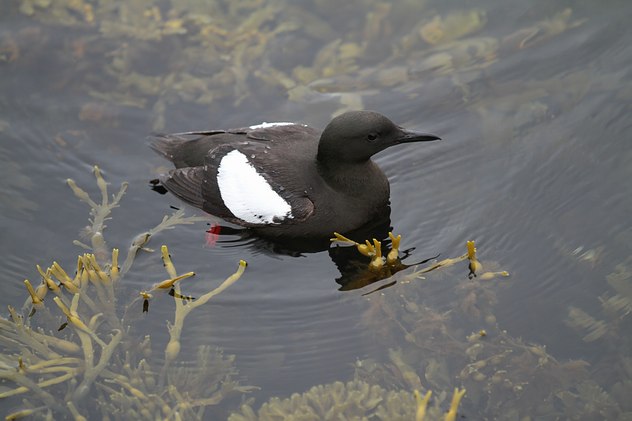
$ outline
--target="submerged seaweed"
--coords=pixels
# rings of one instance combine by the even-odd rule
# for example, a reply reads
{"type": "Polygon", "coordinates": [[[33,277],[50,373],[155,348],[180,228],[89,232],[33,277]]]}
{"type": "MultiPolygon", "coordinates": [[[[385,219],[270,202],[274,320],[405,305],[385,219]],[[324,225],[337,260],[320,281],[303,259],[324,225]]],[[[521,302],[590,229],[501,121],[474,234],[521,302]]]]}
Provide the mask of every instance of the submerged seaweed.
{"type": "Polygon", "coordinates": [[[586,342],[593,342],[601,339],[611,342],[618,342],[619,338],[626,336],[619,333],[628,326],[632,318],[629,317],[632,312],[632,271],[629,266],[632,259],[628,259],[627,261],[616,266],[615,271],[605,277],[610,290],[598,297],[601,307],[601,313],[604,320],[598,319],[580,308],[573,306],[569,306],[566,322],[571,327],[582,334],[582,340],[586,342]]]}
{"type": "MultiPolygon", "coordinates": [[[[164,131],[168,116],[178,114],[179,104],[192,104],[211,115],[215,109],[237,108],[246,101],[267,108],[270,101],[288,101],[298,103],[333,102],[334,114],[353,108],[358,109],[385,89],[393,90],[413,100],[425,90],[426,82],[440,81],[454,88],[455,95],[446,102],[467,102],[472,96],[472,78],[497,61],[500,54],[541,45],[585,23],[586,19],[576,19],[569,7],[512,32],[499,35],[487,29],[487,12],[481,9],[454,10],[442,15],[425,1],[392,3],[380,0],[357,0],[343,6],[322,0],[304,4],[282,0],[262,2],[248,0],[207,2],[172,0],[158,4],[145,0],[134,0],[126,2],[71,0],[20,0],[18,7],[21,13],[47,24],[71,28],[68,55],[79,62],[77,78],[81,87],[92,99],[83,106],[80,118],[115,126],[120,106],[153,109],[153,130],[164,131]],[[111,83],[94,83],[90,51],[105,51],[96,65],[101,73],[103,68],[111,83]],[[88,36],[84,32],[94,32],[100,36],[88,36]]],[[[486,113],[486,120],[493,119],[486,108],[477,107],[476,112],[486,113]]],[[[536,117],[527,112],[530,121],[536,117]]]]}
{"type": "MultiPolygon", "coordinates": [[[[238,270],[215,289],[192,301],[182,299],[179,281],[194,273],[178,276],[166,246],[162,246],[162,262],[170,278],[156,285],[153,290],[168,289],[174,297],[175,315],[173,323],[168,324],[170,339],[164,350],[164,359],[152,357],[153,350],[149,333],[141,340],[131,332],[139,328],[129,316],[139,299],[119,306],[118,302],[126,295],[122,281],[127,271],[131,268],[137,252],[156,232],[195,221],[177,212],[134,240],[121,267],[119,267],[119,249],[108,250],[103,234],[111,210],[118,205],[127,187],[126,183],[110,201],[106,182],[96,166],[94,171],[101,194],[100,202],[94,200],[72,180],[67,180],[75,195],[91,207],[90,225],[86,229],[91,244],[76,243],[92,251],[78,257],[76,271],[73,277],[56,262],[46,269],[38,268],[43,281],[35,289],[29,281],[25,281],[30,298],[21,311],[9,306],[9,318],[0,318],[0,376],[3,386],[0,398],[24,397],[19,410],[7,416],[7,420],[28,415],[49,419],[71,418],[80,419],[99,417],[106,419],[203,419],[207,407],[216,405],[229,395],[246,392],[252,388],[239,385],[235,378],[234,356],[224,356],[221,350],[207,345],[200,347],[194,365],[183,365],[179,355],[182,333],[188,313],[222,291],[240,278],[247,264],[241,260],[238,270]]],[[[149,298],[152,294],[144,291],[142,297],[149,298]]]]}
{"type": "Polygon", "coordinates": [[[316,386],[301,394],[296,393],[285,399],[273,398],[263,404],[256,413],[249,404],[242,405],[240,412],[231,414],[228,421],[247,421],[281,419],[320,420],[358,419],[389,420],[414,420],[418,421],[437,420],[454,421],[457,409],[465,391],[455,389],[451,403],[447,413],[440,406],[448,394],[443,393],[433,400],[433,404],[428,408],[429,399],[433,393],[427,392],[422,398],[418,391],[410,392],[405,390],[393,391],[359,380],[354,380],[346,383],[338,382],[316,386]]]}
{"type": "MultiPolygon", "coordinates": [[[[501,143],[527,135],[545,122],[581,103],[589,95],[611,94],[614,99],[613,114],[632,92],[618,73],[582,64],[548,80],[496,80],[495,73],[505,74],[502,62],[509,53],[542,46],[587,22],[573,10],[556,7],[534,8],[515,26],[488,28],[486,11],[477,9],[441,12],[427,1],[390,2],[379,0],[292,2],[169,0],[158,4],[148,0],[113,2],[109,0],[18,0],[19,11],[44,25],[0,34],[0,61],[14,66],[33,67],[32,57],[49,49],[71,72],[42,79],[45,88],[61,89],[69,84],[86,95],[77,117],[82,122],[105,127],[117,127],[126,107],[151,109],[153,130],[161,130],[193,107],[205,116],[226,115],[247,101],[252,109],[274,109],[274,101],[302,104],[291,108],[314,110],[314,103],[325,102],[334,113],[347,108],[361,108],[388,90],[388,100],[418,106],[418,98],[431,97],[435,113],[464,106],[480,122],[484,141],[501,143]],[[52,43],[45,25],[67,28],[62,43],[52,43]]],[[[348,418],[419,419],[421,406],[413,390],[425,391],[428,418],[439,418],[448,408],[449,389],[467,387],[460,411],[469,419],[632,419],[632,345],[629,337],[632,303],[629,259],[607,277],[608,291],[599,297],[601,308],[569,307],[567,322],[602,356],[599,362],[557,359],[541,345],[514,337],[498,324],[494,310],[499,284],[485,281],[503,273],[495,262],[479,261],[471,244],[468,254],[432,263],[424,268],[406,268],[378,252],[376,242],[365,244],[372,263],[365,276],[397,285],[367,296],[362,326],[389,352],[384,361],[358,360],[355,378],[322,385],[286,398],[272,398],[256,410],[251,402],[232,417],[237,420],[345,414],[348,418]],[[448,307],[435,304],[427,291],[430,281],[448,281],[461,280],[448,290],[454,299],[448,307]],[[454,264],[468,260],[469,272],[450,277],[454,264]],[[340,395],[349,399],[350,407],[340,408],[340,395]]],[[[186,278],[170,269],[169,279],[138,297],[148,303],[161,290],[173,291],[176,313],[163,359],[154,357],[149,336],[134,343],[129,332],[134,323],[120,312],[121,280],[132,267],[137,253],[161,230],[198,220],[176,212],[156,227],[138,235],[122,257],[108,247],[103,236],[106,220],[124,192],[110,199],[97,170],[103,200],[96,202],[71,182],[74,192],[92,208],[92,221],[85,231],[88,241],[75,243],[89,250],[79,258],[75,276],[55,263],[41,271],[42,285],[27,284],[31,297],[22,312],[11,307],[8,318],[0,318],[0,367],[3,403],[21,409],[11,416],[61,417],[81,419],[89,405],[104,418],[203,418],[205,408],[221,402],[226,395],[247,390],[235,383],[234,357],[208,346],[201,347],[191,365],[180,364],[181,332],[186,314],[204,298],[191,300],[181,293],[180,281],[186,278]],[[96,396],[88,402],[80,396],[96,396]]],[[[55,136],[56,144],[67,144],[68,138],[86,136],[73,128],[55,136]]],[[[31,201],[11,202],[10,209],[27,210],[36,207],[31,201]]],[[[30,181],[22,176],[17,187],[28,188],[30,181]]],[[[12,161],[0,149],[0,163],[12,161]]],[[[592,261],[592,249],[579,257],[592,261]]],[[[164,260],[170,261],[168,249],[162,249],[164,260]]],[[[0,120],[0,132],[10,124],[0,120]]]]}

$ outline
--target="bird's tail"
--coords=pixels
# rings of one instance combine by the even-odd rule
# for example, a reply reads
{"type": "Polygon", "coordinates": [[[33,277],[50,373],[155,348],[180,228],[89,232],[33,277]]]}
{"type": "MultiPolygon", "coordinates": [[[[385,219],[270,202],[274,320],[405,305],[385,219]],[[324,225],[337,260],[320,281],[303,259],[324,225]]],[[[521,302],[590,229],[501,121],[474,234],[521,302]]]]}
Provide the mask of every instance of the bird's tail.
{"type": "Polygon", "coordinates": [[[149,137],[148,139],[150,148],[156,152],[167,159],[171,161],[175,159],[176,152],[181,145],[188,140],[177,135],[156,134],[149,137]]]}

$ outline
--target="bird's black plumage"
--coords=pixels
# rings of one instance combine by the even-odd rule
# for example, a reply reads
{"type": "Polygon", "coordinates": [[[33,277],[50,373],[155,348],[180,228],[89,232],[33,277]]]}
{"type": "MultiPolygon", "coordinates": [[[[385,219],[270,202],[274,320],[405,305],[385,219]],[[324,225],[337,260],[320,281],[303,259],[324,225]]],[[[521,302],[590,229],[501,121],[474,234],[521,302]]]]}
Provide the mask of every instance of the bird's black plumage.
{"type": "Polygon", "coordinates": [[[233,223],[251,228],[262,236],[302,238],[330,236],[334,231],[347,232],[357,229],[372,219],[389,201],[389,184],[385,175],[370,158],[377,152],[400,143],[435,140],[440,138],[434,135],[412,132],[401,128],[379,113],[368,111],[346,112],[333,119],[322,132],[301,124],[261,125],[238,129],[193,132],[156,136],[152,139],[151,147],[173,163],[176,168],[160,179],[165,188],[186,202],[233,223]],[[275,193],[269,192],[266,198],[277,195],[289,206],[273,215],[265,212],[268,204],[257,200],[257,193],[251,197],[254,187],[246,184],[251,166],[275,193]],[[244,181],[235,170],[244,170],[244,181]]]}

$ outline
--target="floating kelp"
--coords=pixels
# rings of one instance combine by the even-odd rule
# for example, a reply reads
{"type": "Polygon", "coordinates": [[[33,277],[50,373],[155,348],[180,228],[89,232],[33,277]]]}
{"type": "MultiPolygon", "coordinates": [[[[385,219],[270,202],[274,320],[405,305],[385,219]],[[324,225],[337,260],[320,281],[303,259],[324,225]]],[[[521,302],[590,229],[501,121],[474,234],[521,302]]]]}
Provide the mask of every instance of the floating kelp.
{"type": "Polygon", "coordinates": [[[446,268],[464,260],[468,260],[469,278],[480,275],[480,280],[490,280],[498,276],[506,277],[510,274],[506,271],[489,271],[481,273],[483,267],[476,257],[476,249],[473,241],[467,241],[467,253],[462,256],[434,261],[421,269],[417,267],[435,259],[428,259],[415,264],[405,264],[400,260],[399,253],[401,235],[396,236],[389,232],[389,237],[391,241],[391,250],[383,257],[382,244],[378,239],[367,240],[363,243],[359,243],[336,232],[330,242],[339,245],[355,246],[359,253],[371,259],[365,271],[361,271],[354,278],[346,280],[345,284],[341,290],[356,289],[385,279],[389,282],[372,291],[364,294],[365,295],[393,285],[398,281],[392,276],[414,265],[413,271],[404,275],[402,279],[407,281],[417,278],[421,278],[423,274],[434,271],[440,268],[446,268]]]}
{"type": "MultiPolygon", "coordinates": [[[[96,166],[94,171],[101,194],[99,203],[71,180],[67,180],[75,195],[91,207],[90,225],[84,230],[91,244],[76,243],[92,252],[79,255],[74,276],[55,261],[48,269],[37,267],[43,281],[36,288],[26,279],[25,284],[30,297],[22,312],[9,306],[9,318],[0,318],[0,376],[4,386],[0,399],[24,396],[20,409],[8,415],[7,419],[30,415],[47,419],[67,418],[84,419],[98,416],[107,419],[203,419],[207,407],[216,405],[229,395],[246,392],[252,388],[239,385],[235,379],[234,356],[224,356],[222,352],[207,345],[200,347],[195,364],[184,366],[178,358],[181,345],[181,335],[188,313],[232,285],[243,273],[247,264],[241,260],[237,271],[216,288],[196,299],[183,299],[179,281],[195,274],[189,273],[178,276],[166,245],[161,248],[162,262],[170,279],[155,285],[154,291],[170,289],[175,303],[175,319],[168,326],[170,339],[164,350],[164,359],[151,357],[153,350],[149,333],[140,341],[134,332],[140,329],[129,315],[141,310],[138,300],[118,305],[125,293],[123,279],[132,266],[136,253],[156,233],[179,224],[192,223],[196,218],[187,218],[180,212],[164,218],[159,225],[138,236],[130,247],[123,263],[119,267],[119,250],[107,248],[103,233],[110,211],[118,205],[128,185],[123,184],[119,192],[110,199],[106,182],[96,166]]],[[[147,299],[151,294],[146,292],[142,295],[147,299]]]]}

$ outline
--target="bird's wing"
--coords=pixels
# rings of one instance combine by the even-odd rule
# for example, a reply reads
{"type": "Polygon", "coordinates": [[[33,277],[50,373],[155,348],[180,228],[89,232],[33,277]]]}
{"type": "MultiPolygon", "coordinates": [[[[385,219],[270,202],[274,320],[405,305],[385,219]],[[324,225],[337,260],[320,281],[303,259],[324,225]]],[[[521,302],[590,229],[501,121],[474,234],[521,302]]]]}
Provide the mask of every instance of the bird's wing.
{"type": "Polygon", "coordinates": [[[201,187],[204,183],[204,167],[199,166],[197,167],[185,167],[172,170],[166,175],[160,178],[161,184],[170,192],[182,200],[198,208],[203,209],[205,203],[201,187]]]}
{"type": "Polygon", "coordinates": [[[288,182],[288,177],[284,176],[283,167],[288,164],[284,162],[273,162],[267,159],[266,145],[256,142],[245,144],[239,144],[239,151],[229,144],[217,146],[206,154],[203,166],[179,168],[171,171],[167,177],[162,180],[165,187],[183,200],[212,214],[243,226],[260,226],[303,222],[314,213],[314,205],[306,191],[300,189],[296,182],[288,182]]]}

